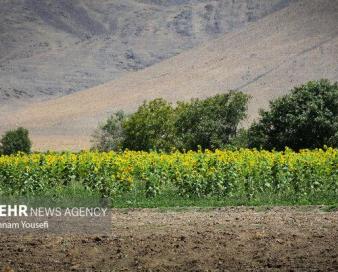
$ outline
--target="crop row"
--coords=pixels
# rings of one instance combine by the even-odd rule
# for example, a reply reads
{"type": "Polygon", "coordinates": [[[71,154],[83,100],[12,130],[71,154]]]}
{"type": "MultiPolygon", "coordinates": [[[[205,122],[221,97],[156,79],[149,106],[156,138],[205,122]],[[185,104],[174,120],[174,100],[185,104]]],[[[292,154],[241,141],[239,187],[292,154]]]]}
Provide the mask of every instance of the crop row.
{"type": "Polygon", "coordinates": [[[329,148],[325,150],[303,150],[297,153],[290,150],[283,152],[273,152],[244,149],[237,151],[191,152],[183,153],[177,152],[169,154],[127,151],[120,153],[111,152],[107,153],[92,152],[52,154],[39,154],[7,156],[0,157],[0,194],[13,195],[27,195],[42,194],[46,191],[68,186],[75,182],[81,184],[86,190],[96,192],[103,196],[112,196],[134,190],[142,192],[147,196],[153,196],[170,190],[184,197],[201,196],[239,197],[252,198],[262,195],[271,195],[283,198],[285,197],[338,196],[338,150],[329,148]]]}

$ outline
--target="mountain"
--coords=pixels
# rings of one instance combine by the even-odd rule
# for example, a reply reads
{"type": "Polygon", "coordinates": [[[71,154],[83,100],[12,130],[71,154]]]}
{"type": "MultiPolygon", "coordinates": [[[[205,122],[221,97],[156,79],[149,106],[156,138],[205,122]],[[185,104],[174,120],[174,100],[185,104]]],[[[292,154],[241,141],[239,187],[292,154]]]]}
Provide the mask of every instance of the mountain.
{"type": "Polygon", "coordinates": [[[111,113],[121,109],[132,112],[143,100],[161,97],[174,101],[196,97],[204,97],[234,89],[244,91],[252,96],[249,108],[249,122],[256,117],[258,108],[266,107],[269,100],[286,93],[294,86],[310,80],[323,78],[338,81],[338,2],[327,0],[301,0],[293,3],[257,21],[250,23],[244,28],[232,32],[152,66],[137,72],[131,72],[105,84],[59,98],[32,104],[18,110],[14,110],[9,114],[0,116],[0,130],[20,125],[28,127],[31,131],[35,149],[40,150],[52,149],[56,150],[71,149],[75,150],[89,147],[91,134],[99,122],[104,120],[111,113]]]}
{"type": "Polygon", "coordinates": [[[30,101],[44,100],[82,90],[114,79],[129,71],[139,70],[178,54],[201,43],[238,29],[288,4],[288,0],[169,0],[102,0],[98,1],[86,0],[0,0],[0,104],[19,103],[30,101]]]}

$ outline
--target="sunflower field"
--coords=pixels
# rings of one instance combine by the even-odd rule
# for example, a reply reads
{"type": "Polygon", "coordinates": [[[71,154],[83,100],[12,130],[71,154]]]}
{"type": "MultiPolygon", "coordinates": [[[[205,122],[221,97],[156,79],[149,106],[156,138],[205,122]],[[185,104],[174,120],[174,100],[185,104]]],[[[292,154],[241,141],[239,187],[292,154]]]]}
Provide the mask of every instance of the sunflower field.
{"type": "Polygon", "coordinates": [[[147,197],[152,197],[170,191],[177,195],[187,198],[194,197],[221,197],[253,199],[263,196],[284,199],[292,198],[303,199],[327,197],[337,199],[338,193],[338,149],[327,148],[314,150],[303,150],[297,153],[287,149],[283,152],[274,152],[243,149],[236,151],[229,151],[217,150],[213,152],[209,151],[163,153],[126,151],[122,153],[102,153],[98,152],[22,154],[0,157],[0,195],[38,195],[56,188],[64,188],[76,182],[88,191],[95,192],[104,197],[113,197],[127,192],[134,191],[142,193],[147,197]]]}

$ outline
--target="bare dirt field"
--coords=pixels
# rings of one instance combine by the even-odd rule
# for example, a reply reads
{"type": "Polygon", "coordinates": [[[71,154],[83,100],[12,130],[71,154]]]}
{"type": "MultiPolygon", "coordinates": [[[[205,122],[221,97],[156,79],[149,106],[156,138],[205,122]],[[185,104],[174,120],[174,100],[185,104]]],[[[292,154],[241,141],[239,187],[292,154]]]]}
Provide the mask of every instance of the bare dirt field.
{"type": "Polygon", "coordinates": [[[68,235],[60,236],[48,234],[40,235],[8,235],[0,234],[0,267],[11,267],[7,271],[338,271],[338,211],[329,212],[320,207],[314,207],[236,208],[229,207],[217,209],[153,210],[155,209],[113,210],[112,236],[96,236],[68,235]]]}

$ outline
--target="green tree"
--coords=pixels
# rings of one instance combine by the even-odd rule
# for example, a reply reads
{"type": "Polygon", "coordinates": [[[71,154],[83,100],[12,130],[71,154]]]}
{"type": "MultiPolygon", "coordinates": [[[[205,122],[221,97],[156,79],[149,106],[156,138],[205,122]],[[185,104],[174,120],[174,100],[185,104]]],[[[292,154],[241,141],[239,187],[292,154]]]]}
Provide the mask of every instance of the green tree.
{"type": "Polygon", "coordinates": [[[171,104],[162,99],[156,99],[149,102],[144,102],[135,113],[130,116],[123,126],[125,138],[124,141],[124,148],[127,148],[131,150],[146,150],[157,149],[169,151],[175,144],[174,124],[173,122],[175,113],[171,104]]]}
{"type": "Polygon", "coordinates": [[[199,146],[203,149],[212,149],[221,148],[230,143],[231,139],[236,136],[239,123],[246,117],[246,113],[249,96],[243,93],[231,91],[231,92],[214,96],[203,100],[195,99],[187,103],[179,103],[177,109],[177,116],[175,124],[176,133],[182,148],[189,150],[196,150],[199,146]]]}
{"type": "Polygon", "coordinates": [[[183,150],[196,150],[200,146],[204,149],[213,149],[227,146],[225,145],[240,143],[242,146],[246,141],[246,134],[237,135],[237,128],[239,123],[246,115],[248,96],[239,92],[231,92],[227,94],[217,95],[204,100],[194,99],[189,102],[178,102],[177,107],[173,107],[172,104],[162,99],[156,99],[149,102],[145,102],[139,107],[137,111],[126,118],[123,114],[111,116],[104,125],[101,125],[94,135],[93,140],[94,144],[93,148],[103,151],[124,149],[137,150],[158,150],[169,151],[175,148],[183,150]]]}
{"type": "Polygon", "coordinates": [[[321,80],[319,81],[311,81],[299,87],[294,88],[290,93],[271,102],[269,110],[261,110],[259,121],[253,124],[249,130],[249,146],[258,148],[282,150],[287,146],[295,150],[306,148],[319,148],[325,145],[338,146],[338,137],[337,133],[338,129],[338,83],[331,84],[328,80],[321,80]]]}
{"type": "Polygon", "coordinates": [[[29,138],[29,133],[27,129],[20,127],[15,130],[11,130],[5,133],[0,141],[1,145],[2,154],[7,155],[15,154],[19,152],[30,153],[31,147],[31,142],[29,138]]]}
{"type": "Polygon", "coordinates": [[[124,138],[123,124],[126,119],[126,115],[122,110],[110,116],[105,123],[98,126],[100,127],[94,132],[92,140],[93,146],[91,148],[100,151],[111,151],[109,150],[119,151],[123,148],[124,138]]]}

